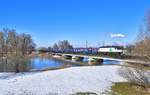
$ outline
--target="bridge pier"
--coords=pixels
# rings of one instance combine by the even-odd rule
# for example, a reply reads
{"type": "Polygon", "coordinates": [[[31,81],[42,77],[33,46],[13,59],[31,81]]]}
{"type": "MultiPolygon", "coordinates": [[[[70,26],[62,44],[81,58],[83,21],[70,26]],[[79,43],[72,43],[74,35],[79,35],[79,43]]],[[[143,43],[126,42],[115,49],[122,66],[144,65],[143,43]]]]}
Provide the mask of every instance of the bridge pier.
{"type": "Polygon", "coordinates": [[[77,61],[83,61],[84,57],[78,56],[72,56],[72,60],[77,61]]]}
{"type": "Polygon", "coordinates": [[[103,63],[103,59],[97,58],[89,58],[88,61],[89,64],[92,65],[99,65],[103,63]]]}
{"type": "Polygon", "coordinates": [[[61,56],[65,59],[72,60],[72,55],[63,55],[61,56]]]}

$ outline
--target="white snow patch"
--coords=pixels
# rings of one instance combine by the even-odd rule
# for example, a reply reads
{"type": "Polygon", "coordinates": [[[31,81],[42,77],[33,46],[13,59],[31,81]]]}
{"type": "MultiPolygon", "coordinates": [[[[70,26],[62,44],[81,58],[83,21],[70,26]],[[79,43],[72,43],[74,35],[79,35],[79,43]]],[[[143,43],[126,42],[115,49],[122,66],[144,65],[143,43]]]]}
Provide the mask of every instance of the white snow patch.
{"type": "Polygon", "coordinates": [[[73,67],[65,69],[58,70],[48,71],[33,73],[26,73],[22,74],[22,73],[14,75],[13,73],[0,73],[0,94],[5,95],[11,95],[9,94],[16,95],[25,95],[23,94],[32,95],[58,95],[56,94],[63,95],[67,95],[78,92],[94,92],[99,94],[106,90],[110,88],[113,82],[119,82],[124,81],[124,79],[118,75],[117,71],[118,71],[119,66],[114,66],[109,65],[111,66],[93,66],[77,67],[73,67]]]}

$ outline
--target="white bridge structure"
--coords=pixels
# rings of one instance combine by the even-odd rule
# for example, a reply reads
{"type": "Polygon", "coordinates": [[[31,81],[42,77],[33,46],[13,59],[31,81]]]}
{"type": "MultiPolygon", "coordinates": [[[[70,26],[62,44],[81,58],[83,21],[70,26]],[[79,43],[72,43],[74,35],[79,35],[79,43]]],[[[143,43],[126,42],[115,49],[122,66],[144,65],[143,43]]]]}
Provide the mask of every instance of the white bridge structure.
{"type": "Polygon", "coordinates": [[[62,57],[66,59],[74,60],[79,61],[83,61],[84,58],[88,58],[88,62],[90,63],[91,61],[92,64],[96,64],[99,63],[99,64],[103,62],[103,60],[109,60],[112,61],[110,60],[114,61],[118,61],[122,64],[128,62],[126,63],[130,62],[128,63],[134,63],[147,65],[148,64],[142,61],[141,61],[137,60],[139,61],[133,60],[127,60],[123,59],[111,58],[96,56],[90,56],[86,55],[74,54],[67,54],[57,53],[52,56],[54,57],[58,57],[56,58],[62,57]]]}

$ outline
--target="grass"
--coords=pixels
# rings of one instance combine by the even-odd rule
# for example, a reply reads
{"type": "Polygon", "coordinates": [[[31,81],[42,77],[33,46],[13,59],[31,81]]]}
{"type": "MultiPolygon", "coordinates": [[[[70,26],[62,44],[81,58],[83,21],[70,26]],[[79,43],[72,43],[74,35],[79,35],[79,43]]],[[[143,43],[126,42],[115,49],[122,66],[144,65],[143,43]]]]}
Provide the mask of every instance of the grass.
{"type": "Polygon", "coordinates": [[[150,95],[150,90],[149,92],[145,90],[143,90],[145,89],[139,86],[132,85],[129,83],[125,82],[121,82],[119,83],[115,83],[111,88],[112,92],[115,92],[117,94],[111,94],[114,95],[150,95]]]}
{"type": "Polygon", "coordinates": [[[143,69],[144,70],[150,70],[150,66],[146,66],[145,64],[135,63],[131,62],[127,62],[126,65],[133,67],[138,67],[139,69],[139,67],[143,69]]]}
{"type": "Polygon", "coordinates": [[[143,67],[147,70],[150,70],[150,67],[143,67]]]}

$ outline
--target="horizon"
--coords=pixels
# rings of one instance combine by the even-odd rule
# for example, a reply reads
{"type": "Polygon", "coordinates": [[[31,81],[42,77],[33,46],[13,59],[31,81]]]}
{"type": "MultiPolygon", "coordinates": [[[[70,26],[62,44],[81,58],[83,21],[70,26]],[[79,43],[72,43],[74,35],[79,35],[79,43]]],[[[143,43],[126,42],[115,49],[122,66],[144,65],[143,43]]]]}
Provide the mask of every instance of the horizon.
{"type": "Polygon", "coordinates": [[[65,1],[57,0],[56,1],[50,0],[38,0],[40,1],[32,0],[26,0],[22,1],[16,0],[11,1],[9,0],[4,0],[6,1],[1,1],[0,12],[4,14],[0,14],[0,24],[1,26],[0,31],[3,28],[11,28],[16,29],[16,32],[21,33],[25,33],[30,34],[37,45],[37,47],[47,47],[52,45],[60,40],[68,40],[73,46],[77,47],[81,47],[85,46],[86,41],[88,41],[88,46],[92,46],[95,47],[101,45],[105,42],[105,44],[109,45],[116,44],[117,40],[125,41],[128,45],[134,42],[140,27],[140,25],[144,23],[145,16],[150,7],[150,1],[146,0],[139,1],[135,0],[117,0],[113,1],[107,0],[93,0],[95,1],[89,0],[63,0],[65,1]],[[111,37],[116,35],[124,35],[124,39],[120,38],[115,39],[111,37]]]}

